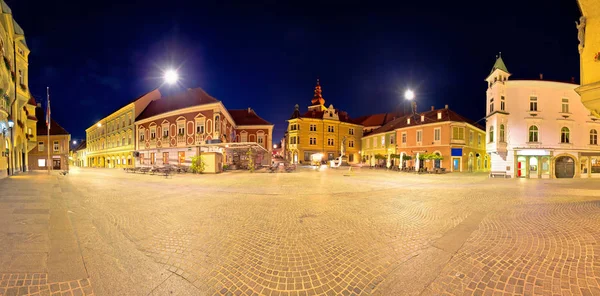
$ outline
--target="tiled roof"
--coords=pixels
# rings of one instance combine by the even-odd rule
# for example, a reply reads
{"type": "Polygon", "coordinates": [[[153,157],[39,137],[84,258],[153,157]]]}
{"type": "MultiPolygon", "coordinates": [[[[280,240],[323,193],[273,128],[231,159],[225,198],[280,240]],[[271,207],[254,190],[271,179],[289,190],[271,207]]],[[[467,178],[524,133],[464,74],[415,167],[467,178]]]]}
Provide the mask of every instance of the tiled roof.
{"type": "MultiPolygon", "coordinates": [[[[46,124],[45,114],[44,110],[40,107],[36,107],[36,111],[37,123],[36,127],[38,136],[48,135],[47,131],[48,131],[46,124]]],[[[69,135],[69,133],[55,121],[51,117],[50,135],[69,135]]]]}
{"type": "Polygon", "coordinates": [[[72,151],[78,151],[84,149],[86,149],[86,140],[82,140],[79,144],[79,145],[72,149],[72,151]]]}
{"type": "Polygon", "coordinates": [[[208,94],[200,88],[193,89],[189,89],[183,92],[156,100],[151,102],[146,108],[135,120],[140,120],[152,117],[153,116],[164,113],[189,107],[213,103],[219,102],[218,100],[208,94]]]}
{"type": "Polygon", "coordinates": [[[462,122],[470,124],[482,130],[485,130],[482,126],[471,120],[449,109],[438,109],[404,116],[391,121],[379,128],[370,133],[369,135],[378,134],[387,132],[402,128],[413,126],[417,126],[430,123],[451,121],[456,122],[462,122]],[[441,112],[441,120],[437,116],[438,112],[441,112]],[[411,118],[410,124],[406,123],[408,118],[411,118]],[[425,116],[424,117],[424,121],[421,121],[421,115],[425,116]]]}
{"type": "Polygon", "coordinates": [[[396,118],[406,115],[400,111],[396,112],[374,114],[360,117],[355,119],[355,122],[359,123],[365,127],[378,126],[382,126],[396,118]]]}
{"type": "Polygon", "coordinates": [[[271,123],[265,120],[256,114],[253,109],[247,108],[249,109],[228,110],[229,114],[230,114],[237,125],[272,125],[271,123]]]}

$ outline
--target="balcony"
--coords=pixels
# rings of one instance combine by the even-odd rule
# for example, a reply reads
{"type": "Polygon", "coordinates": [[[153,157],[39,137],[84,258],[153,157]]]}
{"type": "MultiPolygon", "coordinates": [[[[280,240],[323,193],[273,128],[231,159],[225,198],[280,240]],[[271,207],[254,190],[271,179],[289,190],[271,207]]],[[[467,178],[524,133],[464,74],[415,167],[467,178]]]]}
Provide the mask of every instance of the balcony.
{"type": "Polygon", "coordinates": [[[450,144],[458,144],[462,145],[466,144],[466,143],[465,139],[452,138],[450,141],[450,144]]]}
{"type": "Polygon", "coordinates": [[[182,134],[179,134],[177,137],[177,146],[185,146],[186,144],[186,136],[182,134]]]}
{"type": "Polygon", "coordinates": [[[204,140],[204,135],[200,133],[197,133],[195,137],[195,144],[198,145],[203,144],[204,140]]]}
{"type": "Polygon", "coordinates": [[[1,111],[7,114],[9,113],[9,104],[7,99],[0,97],[0,111],[1,111]]]}

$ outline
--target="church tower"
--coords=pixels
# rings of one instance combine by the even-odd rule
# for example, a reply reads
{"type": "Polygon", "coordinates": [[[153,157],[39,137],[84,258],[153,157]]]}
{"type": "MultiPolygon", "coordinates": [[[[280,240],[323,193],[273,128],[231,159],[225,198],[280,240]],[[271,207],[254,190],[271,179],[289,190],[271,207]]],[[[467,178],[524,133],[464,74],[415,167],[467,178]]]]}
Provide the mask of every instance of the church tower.
{"type": "Polygon", "coordinates": [[[317,83],[315,87],[313,99],[311,101],[312,104],[308,108],[309,111],[324,111],[328,109],[324,106],[325,101],[323,97],[322,96],[322,90],[321,88],[319,79],[317,79],[317,83]]]}
{"type": "MultiPolygon", "coordinates": [[[[485,80],[488,84],[488,88],[486,92],[486,138],[485,140],[487,152],[490,154],[492,159],[499,157],[506,161],[507,153],[507,146],[509,126],[508,117],[509,111],[511,106],[507,103],[506,90],[506,83],[511,74],[509,73],[500,53],[496,58],[495,63],[490,73],[485,80]]],[[[494,161],[492,161],[492,170],[494,170],[494,161]]]]}

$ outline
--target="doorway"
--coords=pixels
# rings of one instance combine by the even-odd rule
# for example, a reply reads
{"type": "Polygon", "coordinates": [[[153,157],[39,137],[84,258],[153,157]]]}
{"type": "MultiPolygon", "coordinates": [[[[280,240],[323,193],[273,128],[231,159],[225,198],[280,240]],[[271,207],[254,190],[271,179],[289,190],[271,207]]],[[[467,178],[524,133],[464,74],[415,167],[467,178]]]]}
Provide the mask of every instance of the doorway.
{"type": "Polygon", "coordinates": [[[556,178],[573,178],[574,176],[575,168],[575,164],[574,159],[568,156],[557,157],[555,164],[555,174],[556,178]]]}
{"type": "Polygon", "coordinates": [[[519,177],[523,178],[527,177],[526,168],[526,157],[522,156],[519,156],[517,160],[517,177],[519,177]]]}
{"type": "Polygon", "coordinates": [[[453,158],[452,161],[453,171],[460,171],[460,158],[453,158]]]}
{"type": "Polygon", "coordinates": [[[53,169],[56,170],[60,170],[61,168],[61,160],[59,159],[53,159],[53,169]]]}

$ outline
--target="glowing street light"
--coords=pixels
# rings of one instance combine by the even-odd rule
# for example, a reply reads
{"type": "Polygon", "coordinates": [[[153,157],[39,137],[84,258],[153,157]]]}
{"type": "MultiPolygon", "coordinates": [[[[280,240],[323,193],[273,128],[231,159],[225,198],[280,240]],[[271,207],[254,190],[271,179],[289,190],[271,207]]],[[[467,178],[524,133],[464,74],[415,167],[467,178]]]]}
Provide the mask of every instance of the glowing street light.
{"type": "Polygon", "coordinates": [[[407,90],[406,91],[404,95],[405,99],[409,100],[413,100],[415,97],[415,95],[413,91],[409,89],[407,90]]]}
{"type": "Polygon", "coordinates": [[[179,77],[178,73],[174,70],[170,69],[172,70],[167,70],[164,74],[164,79],[165,83],[172,85],[176,83],[179,79],[179,77]]]}
{"type": "Polygon", "coordinates": [[[72,141],[73,145],[76,145],[78,143],[76,142],[78,141],[74,140],[72,141]]]}
{"type": "Polygon", "coordinates": [[[276,149],[277,147],[276,143],[275,145],[274,143],[273,148],[276,149]]]}

